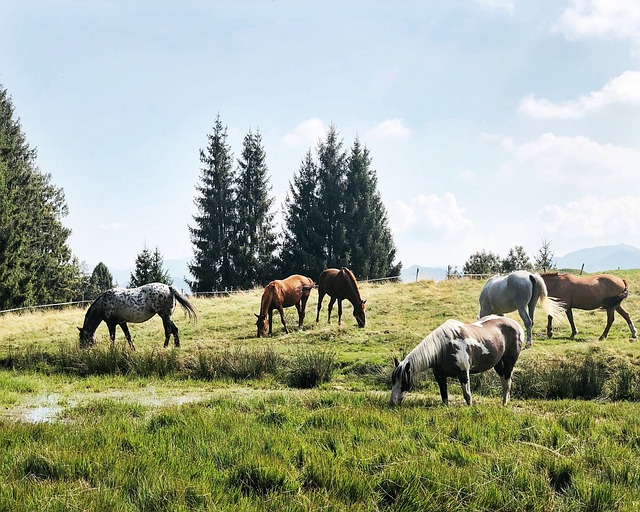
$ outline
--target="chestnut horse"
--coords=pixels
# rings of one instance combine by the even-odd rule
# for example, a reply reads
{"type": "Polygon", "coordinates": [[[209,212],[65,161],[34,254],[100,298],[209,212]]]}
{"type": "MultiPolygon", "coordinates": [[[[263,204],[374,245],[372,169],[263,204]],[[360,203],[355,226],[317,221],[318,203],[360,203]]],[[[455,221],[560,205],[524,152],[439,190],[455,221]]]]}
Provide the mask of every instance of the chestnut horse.
{"type": "Polygon", "coordinates": [[[338,302],[338,323],[340,326],[342,313],[342,300],[347,299],[353,306],[353,315],[357,321],[358,327],[363,328],[366,322],[365,311],[365,305],[366,301],[361,299],[360,293],[356,279],[353,273],[350,269],[344,267],[341,269],[332,268],[324,270],[319,277],[318,290],[318,301],[316,322],[318,322],[323,298],[326,293],[331,297],[328,307],[328,323],[331,323],[331,311],[337,299],[338,302]]]}
{"type": "Polygon", "coordinates": [[[293,275],[283,280],[274,280],[265,287],[261,301],[260,315],[256,314],[257,337],[263,336],[267,329],[267,318],[268,320],[268,334],[272,334],[273,309],[278,309],[285,332],[289,333],[284,314],[284,308],[295,306],[298,312],[298,327],[302,328],[305,312],[306,304],[311,291],[314,287],[314,283],[312,279],[301,275],[293,275]]]}
{"type": "MultiPolygon", "coordinates": [[[[629,296],[627,281],[619,277],[607,274],[588,276],[578,276],[570,274],[548,273],[542,275],[550,296],[557,298],[566,304],[566,314],[572,329],[572,339],[577,333],[573,317],[572,308],[587,310],[592,310],[600,308],[605,309],[607,313],[607,323],[604,331],[599,339],[604,340],[607,336],[614,319],[614,312],[617,311],[626,321],[630,329],[632,339],[637,339],[637,331],[627,311],[621,306],[621,302],[629,296]]],[[[552,318],[548,317],[547,336],[552,338],[552,318]]]]}

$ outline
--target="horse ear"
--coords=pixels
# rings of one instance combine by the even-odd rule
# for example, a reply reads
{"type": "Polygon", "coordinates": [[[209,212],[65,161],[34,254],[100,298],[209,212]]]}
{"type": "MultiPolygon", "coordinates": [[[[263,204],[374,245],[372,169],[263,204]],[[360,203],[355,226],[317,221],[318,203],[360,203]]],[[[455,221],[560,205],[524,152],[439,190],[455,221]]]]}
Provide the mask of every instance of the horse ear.
{"type": "Polygon", "coordinates": [[[366,304],[367,300],[362,300],[362,304],[366,304]]]}
{"type": "Polygon", "coordinates": [[[82,332],[82,328],[81,327],[77,327],[78,331],[81,332],[82,332]]]}
{"type": "Polygon", "coordinates": [[[394,357],[394,364],[396,369],[399,365],[399,362],[397,358],[398,357],[394,357]]]}
{"type": "Polygon", "coordinates": [[[254,315],[257,316],[255,317],[259,319],[261,317],[259,315],[254,313],[254,315]]]}

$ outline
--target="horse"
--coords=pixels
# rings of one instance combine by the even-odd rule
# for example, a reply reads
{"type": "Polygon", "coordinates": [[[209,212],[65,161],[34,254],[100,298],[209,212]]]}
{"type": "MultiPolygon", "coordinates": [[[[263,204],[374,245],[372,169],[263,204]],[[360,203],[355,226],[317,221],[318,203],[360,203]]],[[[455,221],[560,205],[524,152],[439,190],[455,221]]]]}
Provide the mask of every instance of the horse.
{"type": "MultiPolygon", "coordinates": [[[[572,329],[572,339],[577,333],[573,316],[572,308],[587,310],[592,310],[600,308],[605,309],[607,313],[607,323],[604,331],[598,340],[602,341],[606,338],[614,319],[614,312],[617,311],[626,321],[631,332],[631,338],[637,341],[637,332],[629,314],[622,306],[621,302],[628,297],[628,285],[626,280],[613,275],[605,274],[589,276],[578,276],[570,274],[547,273],[542,275],[550,296],[558,298],[566,304],[566,314],[572,329]]],[[[552,338],[552,317],[548,317],[547,336],[552,338]]]]}
{"type": "Polygon", "coordinates": [[[256,314],[257,337],[262,337],[267,329],[267,317],[268,319],[268,334],[272,334],[273,309],[277,309],[279,311],[282,324],[286,333],[290,333],[286,323],[283,309],[288,307],[295,306],[298,312],[298,327],[302,328],[305,315],[306,304],[311,291],[315,286],[312,279],[301,275],[293,275],[283,280],[273,280],[265,287],[261,301],[260,315],[256,314]]]}
{"type": "Polygon", "coordinates": [[[120,288],[114,288],[106,291],[99,295],[90,306],[85,315],[83,327],[78,327],[81,348],[96,344],[95,332],[102,321],[107,324],[112,344],[114,343],[116,326],[120,326],[126,338],[131,349],[135,350],[128,327],[126,322],[140,323],[145,322],[157,314],[162,318],[165,334],[164,348],[168,346],[170,336],[173,335],[175,347],[180,347],[178,329],[171,318],[176,306],[176,301],[181,304],[190,318],[198,319],[193,305],[173,287],[160,283],[150,283],[137,288],[128,289],[120,288]]]}
{"type": "Polygon", "coordinates": [[[338,300],[338,325],[341,325],[342,307],[342,300],[347,298],[353,307],[353,315],[357,321],[358,327],[364,328],[366,323],[365,310],[366,299],[362,301],[356,278],[350,269],[344,267],[341,269],[331,268],[323,271],[320,275],[318,283],[318,299],[316,323],[318,322],[323,299],[326,293],[331,297],[328,307],[328,323],[331,324],[331,313],[334,303],[338,300]]]}
{"type": "Polygon", "coordinates": [[[524,334],[522,327],[514,319],[492,315],[483,318],[473,324],[465,324],[457,320],[448,320],[429,334],[400,362],[394,357],[395,367],[392,376],[392,387],[390,405],[395,406],[401,404],[406,392],[411,390],[424,370],[431,368],[439,388],[443,404],[448,405],[447,377],[459,379],[467,406],[472,404],[470,385],[470,374],[482,373],[493,367],[500,377],[502,386],[503,406],[509,402],[512,380],[512,372],[521,351],[524,334]]]}
{"type": "Polygon", "coordinates": [[[559,319],[563,317],[564,309],[561,303],[554,299],[549,297],[545,283],[540,275],[521,270],[513,272],[505,276],[496,275],[488,280],[482,288],[479,299],[480,307],[478,318],[481,318],[490,314],[502,315],[517,310],[524,324],[526,331],[526,344],[527,348],[531,346],[534,314],[536,303],[539,302],[545,312],[554,318],[559,319]]]}

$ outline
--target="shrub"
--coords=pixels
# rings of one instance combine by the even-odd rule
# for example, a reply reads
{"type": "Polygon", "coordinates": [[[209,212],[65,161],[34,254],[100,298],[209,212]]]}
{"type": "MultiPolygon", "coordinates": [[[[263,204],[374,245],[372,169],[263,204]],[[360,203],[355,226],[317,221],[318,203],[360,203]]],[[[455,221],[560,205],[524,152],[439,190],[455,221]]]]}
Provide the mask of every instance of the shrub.
{"type": "Polygon", "coordinates": [[[330,381],[336,366],[336,358],[334,352],[322,351],[304,351],[296,355],[290,363],[290,367],[287,376],[288,384],[293,387],[300,388],[311,388],[316,387],[321,384],[330,381]]]}

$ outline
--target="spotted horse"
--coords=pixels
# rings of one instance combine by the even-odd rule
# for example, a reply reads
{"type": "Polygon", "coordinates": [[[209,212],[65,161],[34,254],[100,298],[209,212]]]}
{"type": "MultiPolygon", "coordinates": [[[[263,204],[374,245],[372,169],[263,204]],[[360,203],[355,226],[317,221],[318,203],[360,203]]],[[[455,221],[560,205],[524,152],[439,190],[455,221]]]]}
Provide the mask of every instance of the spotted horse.
{"type": "Polygon", "coordinates": [[[168,346],[170,336],[173,335],[175,348],[180,346],[177,325],[170,319],[176,307],[176,301],[181,304],[190,318],[197,319],[196,311],[190,302],[173,287],[160,283],[151,283],[140,287],[130,289],[120,288],[114,288],[106,291],[96,298],[87,311],[85,315],[83,327],[78,327],[80,346],[85,348],[96,343],[95,332],[102,321],[106,322],[109,332],[111,342],[114,343],[116,326],[120,326],[132,350],[136,350],[126,322],[139,323],[145,322],[157,314],[162,320],[165,333],[164,348],[168,346]]]}

